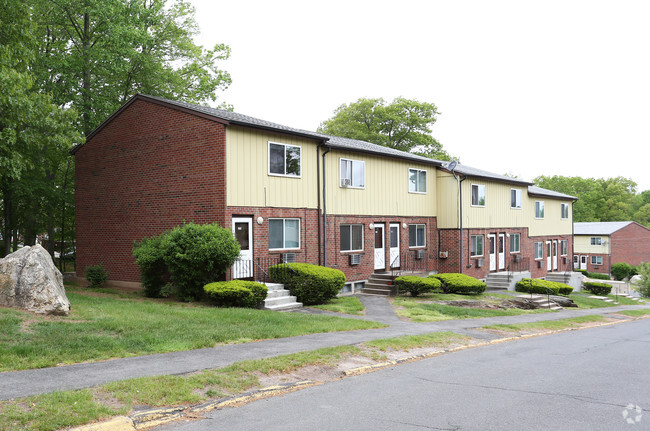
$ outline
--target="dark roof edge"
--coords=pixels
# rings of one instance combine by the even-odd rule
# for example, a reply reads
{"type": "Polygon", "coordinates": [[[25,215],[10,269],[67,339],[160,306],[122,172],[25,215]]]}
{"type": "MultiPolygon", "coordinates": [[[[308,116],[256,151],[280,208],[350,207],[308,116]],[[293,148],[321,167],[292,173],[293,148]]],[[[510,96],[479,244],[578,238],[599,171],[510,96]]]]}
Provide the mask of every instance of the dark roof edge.
{"type": "Polygon", "coordinates": [[[396,158],[406,160],[414,163],[429,164],[435,165],[437,167],[442,167],[444,162],[434,159],[420,159],[413,157],[409,157],[410,153],[404,152],[402,151],[403,155],[397,154],[392,154],[382,153],[368,149],[356,148],[352,148],[342,145],[338,145],[324,137],[325,142],[325,146],[330,148],[344,151],[349,152],[361,153],[373,155],[380,157],[387,158],[396,158]]]}

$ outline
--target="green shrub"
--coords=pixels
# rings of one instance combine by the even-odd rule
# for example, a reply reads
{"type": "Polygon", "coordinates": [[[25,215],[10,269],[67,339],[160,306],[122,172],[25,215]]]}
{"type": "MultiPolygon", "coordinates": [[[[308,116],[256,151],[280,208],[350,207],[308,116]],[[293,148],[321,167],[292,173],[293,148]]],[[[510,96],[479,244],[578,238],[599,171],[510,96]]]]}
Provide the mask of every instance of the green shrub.
{"type": "Polygon", "coordinates": [[[258,308],[267,296],[267,287],[262,284],[250,281],[236,280],[231,281],[217,282],[206,284],[203,289],[208,300],[219,306],[230,307],[258,308]]]}
{"type": "Polygon", "coordinates": [[[400,276],[395,279],[394,283],[397,288],[398,293],[402,294],[408,292],[411,296],[416,297],[421,294],[426,293],[441,288],[441,284],[440,280],[433,278],[426,278],[415,276],[400,276]]]}
{"type": "Polygon", "coordinates": [[[269,268],[269,272],[273,281],[284,284],[285,288],[290,290],[291,294],[297,297],[298,301],[306,305],[311,305],[322,304],[335,297],[345,285],[346,278],[343,272],[339,270],[305,263],[293,263],[276,265],[269,268]]]}
{"type": "Polygon", "coordinates": [[[515,290],[519,292],[543,294],[564,295],[570,295],[573,291],[572,287],[563,283],[540,279],[535,279],[525,278],[516,283],[515,290]]]}
{"type": "Polygon", "coordinates": [[[634,271],[633,267],[626,263],[616,263],[612,265],[611,269],[611,273],[615,280],[621,281],[630,276],[633,275],[634,271]]]}
{"type": "Polygon", "coordinates": [[[587,275],[588,278],[595,279],[610,280],[610,276],[607,274],[598,273],[588,272],[587,275]]]}
{"type": "Polygon", "coordinates": [[[610,284],[597,282],[585,282],[583,286],[585,290],[590,292],[595,295],[601,295],[605,296],[611,293],[612,287],[610,284]]]}
{"type": "Polygon", "coordinates": [[[100,263],[99,265],[95,265],[86,267],[86,278],[89,283],[89,288],[98,288],[108,279],[109,275],[108,271],[102,266],[104,265],[100,263]]]}
{"type": "Polygon", "coordinates": [[[636,267],[636,270],[640,278],[640,279],[635,285],[636,288],[643,297],[650,297],[650,263],[643,263],[636,267]]]}
{"type": "Polygon", "coordinates": [[[160,296],[166,274],[169,274],[174,290],[181,299],[189,301],[201,298],[204,293],[203,286],[213,281],[223,278],[226,271],[238,258],[240,250],[239,245],[230,231],[215,224],[200,225],[192,223],[186,223],[156,237],[147,238],[134,245],[133,253],[141,272],[141,279],[145,288],[145,293],[151,296],[160,296]]]}
{"type": "Polygon", "coordinates": [[[468,275],[457,273],[445,273],[441,274],[435,274],[428,277],[437,279],[441,281],[442,286],[441,286],[444,293],[473,294],[480,294],[486,291],[486,283],[468,275]]]}

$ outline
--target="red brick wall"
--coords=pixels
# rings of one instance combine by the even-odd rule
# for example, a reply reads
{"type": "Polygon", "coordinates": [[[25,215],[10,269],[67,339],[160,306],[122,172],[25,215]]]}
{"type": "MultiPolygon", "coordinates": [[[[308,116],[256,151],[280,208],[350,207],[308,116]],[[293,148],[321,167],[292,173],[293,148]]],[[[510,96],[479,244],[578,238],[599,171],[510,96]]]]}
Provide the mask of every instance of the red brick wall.
{"type": "MultiPolygon", "coordinates": [[[[611,258],[612,264],[621,262],[633,265],[638,265],[645,262],[650,262],[650,230],[639,224],[633,223],[611,235],[611,258]]],[[[609,266],[606,271],[609,272],[609,266]]]]}
{"type": "Polygon", "coordinates": [[[111,280],[139,282],[139,272],[131,253],[133,241],[162,232],[186,221],[199,223],[218,222],[223,225],[225,201],[225,127],[219,123],[140,99],[136,99],[75,153],[76,176],[77,274],[82,277],[87,266],[103,263],[109,272],[111,280]]]}

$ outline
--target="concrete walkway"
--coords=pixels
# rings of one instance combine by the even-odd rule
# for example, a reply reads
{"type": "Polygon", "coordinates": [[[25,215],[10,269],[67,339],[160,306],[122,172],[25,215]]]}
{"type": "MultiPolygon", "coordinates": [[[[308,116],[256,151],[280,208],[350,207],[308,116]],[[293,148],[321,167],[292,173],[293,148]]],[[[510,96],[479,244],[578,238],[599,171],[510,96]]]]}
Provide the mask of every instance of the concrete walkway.
{"type": "MultiPolygon", "coordinates": [[[[366,315],[356,317],[380,322],[391,325],[385,328],[316,334],[241,344],[236,344],[188,351],[150,355],[57,367],[22,371],[0,373],[0,399],[4,400],[57,391],[87,388],[114,381],[138,377],[181,374],[226,366],[239,361],[269,357],[342,345],[349,345],[377,339],[429,333],[439,331],[451,331],[470,335],[479,338],[490,338],[490,334],[473,330],[489,324],[518,323],[555,320],[586,315],[604,315],[625,310],[650,308],[648,304],[577,310],[566,309],[560,312],[446,321],[425,323],[404,322],[398,318],[385,297],[358,295],[366,308],[366,315]]],[[[331,314],[321,310],[303,309],[304,313],[331,314]]]]}

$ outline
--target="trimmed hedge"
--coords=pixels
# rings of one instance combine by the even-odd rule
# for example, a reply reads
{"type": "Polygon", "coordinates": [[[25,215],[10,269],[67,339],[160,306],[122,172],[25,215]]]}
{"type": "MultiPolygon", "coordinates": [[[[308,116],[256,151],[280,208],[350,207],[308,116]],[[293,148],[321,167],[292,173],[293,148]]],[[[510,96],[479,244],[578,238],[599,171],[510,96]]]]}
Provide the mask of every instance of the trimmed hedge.
{"type": "Polygon", "coordinates": [[[267,288],[265,285],[251,281],[235,280],[230,281],[216,282],[205,285],[203,289],[208,300],[218,306],[229,307],[258,308],[267,296],[267,288]]]}
{"type": "Polygon", "coordinates": [[[464,294],[480,294],[486,291],[486,283],[468,275],[457,273],[445,273],[441,274],[437,274],[431,275],[428,277],[440,280],[443,292],[447,294],[451,293],[464,294]]]}
{"type": "Polygon", "coordinates": [[[585,282],[583,286],[585,290],[590,292],[595,295],[600,295],[604,296],[610,294],[612,289],[612,285],[606,283],[592,282],[585,282]]]}
{"type": "Polygon", "coordinates": [[[546,294],[550,293],[556,295],[570,295],[573,291],[572,287],[563,283],[540,279],[535,279],[525,278],[516,283],[515,290],[519,292],[543,294],[546,294]]]}
{"type": "Polygon", "coordinates": [[[293,263],[270,266],[269,271],[272,280],[278,283],[282,283],[290,291],[292,295],[296,296],[298,301],[306,305],[313,305],[325,303],[336,296],[345,286],[346,278],[343,272],[339,270],[306,263],[293,263]]]}
{"type": "Polygon", "coordinates": [[[596,279],[610,280],[610,276],[607,274],[589,272],[585,270],[580,269],[576,269],[573,271],[582,273],[584,275],[589,278],[596,279]]]}
{"type": "Polygon", "coordinates": [[[395,279],[394,283],[397,288],[398,293],[402,294],[408,292],[412,297],[416,297],[421,294],[426,293],[441,288],[441,284],[440,280],[433,278],[426,278],[415,276],[400,276],[395,279]]]}

